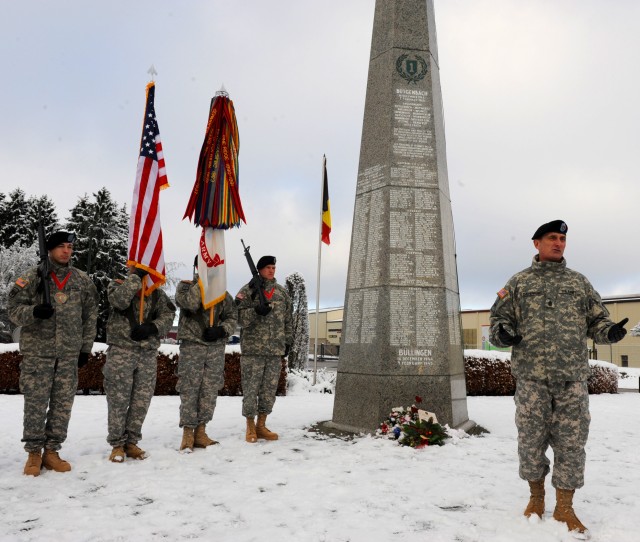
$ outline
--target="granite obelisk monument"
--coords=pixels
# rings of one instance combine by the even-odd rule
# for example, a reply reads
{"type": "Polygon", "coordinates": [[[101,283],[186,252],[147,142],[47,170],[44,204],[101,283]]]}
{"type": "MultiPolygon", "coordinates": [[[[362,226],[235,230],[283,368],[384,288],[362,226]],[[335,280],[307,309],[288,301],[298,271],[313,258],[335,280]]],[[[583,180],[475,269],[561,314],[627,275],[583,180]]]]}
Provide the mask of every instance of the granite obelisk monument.
{"type": "Polygon", "coordinates": [[[393,408],[415,404],[415,396],[423,397],[421,408],[436,413],[439,423],[462,427],[468,422],[453,223],[447,173],[443,112],[433,5],[432,0],[376,0],[375,12],[345,301],[344,320],[332,426],[352,431],[373,431],[393,408]]]}

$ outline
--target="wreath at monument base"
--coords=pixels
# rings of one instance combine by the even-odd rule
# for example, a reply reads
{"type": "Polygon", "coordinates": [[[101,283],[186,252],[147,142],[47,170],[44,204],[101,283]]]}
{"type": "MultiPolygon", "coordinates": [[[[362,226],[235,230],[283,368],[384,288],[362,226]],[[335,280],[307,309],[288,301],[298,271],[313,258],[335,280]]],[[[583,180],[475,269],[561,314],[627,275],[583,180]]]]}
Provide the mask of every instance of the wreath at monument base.
{"type": "MultiPolygon", "coordinates": [[[[434,445],[444,445],[444,440],[450,437],[445,430],[437,421],[435,414],[419,409],[414,403],[410,408],[400,407],[391,408],[391,412],[376,431],[376,436],[398,441],[400,445],[412,447],[418,449],[434,445]]],[[[416,396],[415,400],[418,405],[422,402],[422,397],[416,396]]]]}

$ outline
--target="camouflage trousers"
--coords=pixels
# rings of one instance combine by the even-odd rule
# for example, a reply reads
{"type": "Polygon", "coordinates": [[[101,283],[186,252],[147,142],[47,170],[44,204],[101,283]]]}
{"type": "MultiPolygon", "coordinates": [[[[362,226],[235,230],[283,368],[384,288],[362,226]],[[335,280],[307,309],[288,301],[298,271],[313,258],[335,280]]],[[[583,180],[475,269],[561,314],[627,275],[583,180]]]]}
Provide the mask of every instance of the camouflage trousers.
{"type": "Polygon", "coordinates": [[[519,474],[522,479],[532,481],[541,479],[549,473],[549,460],[546,455],[546,451],[550,445],[554,454],[552,481],[553,487],[561,489],[576,489],[583,486],[586,454],[585,447],[588,438],[590,419],[588,390],[586,381],[549,382],[517,379],[515,396],[516,412],[515,420],[518,431],[519,474]]]}
{"type": "Polygon", "coordinates": [[[107,360],[103,368],[104,388],[106,393],[108,409],[108,433],[107,440],[111,446],[122,446],[127,443],[137,443],[142,437],[141,429],[147,414],[155,389],[157,374],[157,351],[138,347],[128,348],[123,348],[111,345],[107,352],[107,360]]]}
{"type": "Polygon", "coordinates": [[[241,360],[241,379],[243,392],[242,415],[246,417],[254,417],[259,413],[270,414],[274,406],[281,369],[281,356],[258,356],[242,355],[241,360]]]}
{"type": "Polygon", "coordinates": [[[77,357],[70,359],[45,358],[25,355],[20,366],[20,388],[24,396],[23,438],[24,448],[27,452],[38,452],[44,448],[57,451],[66,439],[72,407],[77,389],[77,357]]]}
{"type": "Polygon", "coordinates": [[[180,353],[178,367],[178,381],[176,388],[180,395],[180,427],[195,427],[201,424],[206,424],[212,419],[217,401],[218,391],[224,384],[225,343],[218,344],[204,345],[186,341],[180,345],[180,353]]]}

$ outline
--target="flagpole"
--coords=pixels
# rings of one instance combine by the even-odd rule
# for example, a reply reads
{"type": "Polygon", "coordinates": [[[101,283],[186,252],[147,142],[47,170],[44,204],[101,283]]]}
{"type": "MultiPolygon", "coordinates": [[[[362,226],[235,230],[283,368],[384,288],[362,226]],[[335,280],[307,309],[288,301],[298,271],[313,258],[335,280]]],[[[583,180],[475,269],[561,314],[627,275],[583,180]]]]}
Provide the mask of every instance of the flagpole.
{"type": "Polygon", "coordinates": [[[317,355],[318,339],[319,317],[320,287],[321,254],[322,248],[322,236],[323,214],[324,182],[324,173],[326,166],[326,156],[323,154],[321,177],[320,206],[320,216],[318,241],[319,245],[318,250],[317,281],[316,294],[316,307],[315,328],[314,351],[314,364],[313,385],[316,385],[317,369],[317,355]]]}
{"type": "Polygon", "coordinates": [[[139,310],[139,322],[141,325],[144,321],[144,302],[145,290],[146,276],[144,276],[141,280],[141,284],[139,310]]]}

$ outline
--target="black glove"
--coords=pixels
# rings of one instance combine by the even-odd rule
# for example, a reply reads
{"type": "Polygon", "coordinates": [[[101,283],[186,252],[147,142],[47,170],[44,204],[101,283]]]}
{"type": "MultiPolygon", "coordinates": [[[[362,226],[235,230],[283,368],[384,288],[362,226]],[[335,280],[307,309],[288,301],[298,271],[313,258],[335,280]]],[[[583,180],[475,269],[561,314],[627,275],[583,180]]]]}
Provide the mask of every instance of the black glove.
{"type": "Polygon", "coordinates": [[[78,368],[81,368],[87,364],[89,360],[89,352],[81,352],[79,353],[78,362],[78,368]]]}
{"type": "Polygon", "coordinates": [[[272,307],[269,305],[259,305],[255,307],[255,311],[258,315],[263,316],[268,315],[270,311],[271,313],[272,307]]]}
{"type": "Polygon", "coordinates": [[[289,355],[290,349],[290,345],[288,344],[286,344],[285,347],[284,357],[287,357],[289,355]]]}
{"type": "Polygon", "coordinates": [[[132,330],[131,333],[131,339],[135,341],[140,341],[148,338],[152,335],[158,334],[158,329],[156,325],[152,323],[144,323],[136,325],[132,330]]]}
{"type": "Polygon", "coordinates": [[[627,333],[627,329],[624,329],[624,325],[628,322],[629,318],[624,318],[624,319],[610,327],[608,331],[608,338],[613,344],[623,339],[627,333]]]}
{"type": "Polygon", "coordinates": [[[144,269],[136,267],[135,269],[134,267],[133,273],[142,279],[147,275],[148,275],[148,271],[144,269]]]}
{"type": "Polygon", "coordinates": [[[498,335],[499,338],[502,343],[508,346],[512,346],[517,345],[522,341],[522,336],[518,334],[512,335],[504,329],[503,324],[499,324],[499,328],[498,335]]]}
{"type": "Polygon", "coordinates": [[[49,319],[54,313],[54,309],[51,304],[38,304],[33,309],[33,317],[40,319],[49,319]]]}
{"type": "Polygon", "coordinates": [[[203,339],[208,342],[212,342],[225,337],[226,333],[223,326],[214,326],[212,327],[205,327],[203,334],[203,339]]]}

